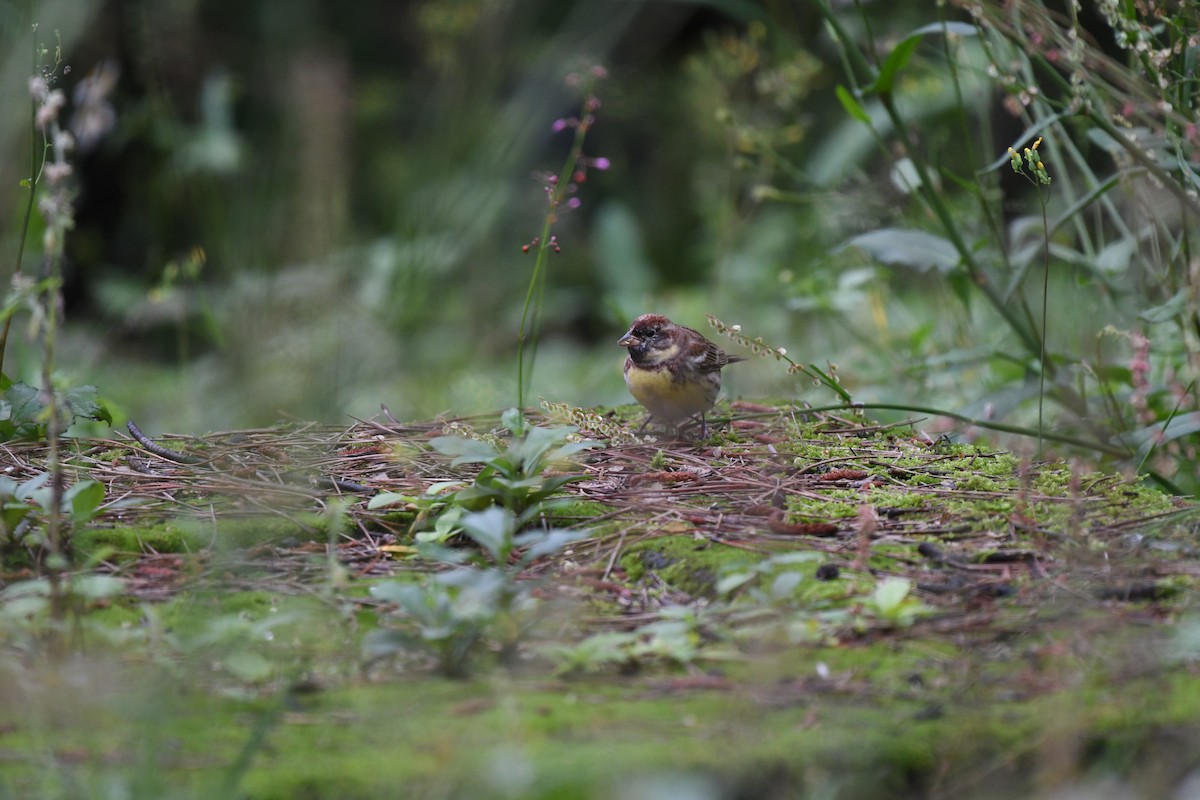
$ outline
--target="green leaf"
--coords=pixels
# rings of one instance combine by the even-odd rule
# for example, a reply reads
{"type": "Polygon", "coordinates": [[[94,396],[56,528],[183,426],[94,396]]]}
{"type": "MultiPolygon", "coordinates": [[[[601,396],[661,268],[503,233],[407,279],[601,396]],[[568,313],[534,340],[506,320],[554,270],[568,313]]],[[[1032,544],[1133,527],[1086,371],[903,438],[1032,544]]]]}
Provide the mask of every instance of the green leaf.
{"type": "Polygon", "coordinates": [[[18,534],[21,525],[37,507],[26,503],[15,503],[9,502],[0,507],[0,533],[10,537],[18,534]]]}
{"type": "Polygon", "coordinates": [[[505,564],[512,547],[513,530],[515,521],[513,512],[505,508],[494,506],[483,511],[464,514],[460,521],[464,532],[486,550],[497,564],[505,564]]]}
{"type": "Polygon", "coordinates": [[[542,535],[540,540],[530,546],[524,551],[522,561],[528,563],[549,555],[557,554],[572,544],[587,538],[589,534],[585,531],[577,530],[555,529],[544,533],[539,531],[542,535]]]}
{"type": "Polygon", "coordinates": [[[270,662],[259,654],[245,650],[237,650],[232,653],[221,662],[221,666],[228,672],[239,680],[250,683],[257,683],[265,681],[273,675],[273,668],[270,662]]]}
{"type": "Polygon", "coordinates": [[[370,499],[367,506],[368,510],[374,510],[383,507],[404,503],[410,503],[415,501],[415,498],[407,494],[395,492],[381,492],[370,499]]]}
{"type": "Polygon", "coordinates": [[[27,595],[7,601],[0,605],[0,619],[19,619],[31,617],[41,613],[47,609],[49,605],[48,597],[35,595],[27,595]]]}
{"type": "Polygon", "coordinates": [[[718,580],[715,586],[715,591],[718,596],[724,596],[747,584],[757,576],[751,572],[738,572],[724,576],[718,580]]]}
{"type": "Polygon", "coordinates": [[[437,542],[418,542],[417,547],[418,555],[425,560],[434,561],[445,564],[460,564],[464,562],[470,557],[469,553],[447,547],[437,542]]]}
{"type": "Polygon", "coordinates": [[[67,407],[75,419],[84,418],[112,425],[112,417],[110,413],[99,399],[98,392],[95,386],[86,385],[69,388],[63,395],[63,399],[67,407]]]}
{"type": "Polygon", "coordinates": [[[898,74],[907,64],[921,40],[921,35],[911,35],[897,44],[885,59],[875,80],[868,86],[863,89],[864,94],[870,93],[884,95],[889,94],[893,91],[896,78],[898,74]]]}
{"type": "Polygon", "coordinates": [[[563,461],[576,454],[585,450],[597,447],[602,446],[602,443],[594,440],[584,440],[576,442],[570,442],[548,452],[545,456],[545,461],[548,466],[563,461]]]}
{"type": "Polygon", "coordinates": [[[18,486],[14,496],[23,500],[33,497],[37,491],[47,484],[51,476],[49,472],[44,472],[36,475],[18,486]]]}
{"type": "Polygon", "coordinates": [[[79,481],[69,488],[64,494],[64,504],[69,505],[72,523],[77,526],[86,524],[94,518],[104,500],[105,493],[103,485],[93,480],[79,481]]]}
{"type": "Polygon", "coordinates": [[[1167,322],[1177,318],[1185,311],[1187,307],[1190,290],[1185,288],[1180,290],[1163,304],[1142,311],[1138,316],[1149,323],[1158,323],[1167,322]]]}
{"type": "Polygon", "coordinates": [[[501,413],[501,425],[512,433],[514,437],[521,436],[526,429],[527,423],[520,409],[514,408],[510,408],[501,413]]]}
{"type": "Polygon", "coordinates": [[[405,581],[392,581],[371,586],[369,590],[370,595],[375,599],[387,603],[392,603],[404,608],[421,604],[423,602],[421,589],[414,583],[405,581]]]}
{"type": "Polygon", "coordinates": [[[9,406],[7,416],[12,425],[12,438],[23,439],[35,439],[40,437],[44,428],[40,421],[44,405],[40,399],[40,393],[38,389],[22,382],[12,384],[4,393],[4,399],[9,406]]]}
{"type": "Polygon", "coordinates": [[[929,34],[948,34],[963,37],[973,37],[979,35],[979,30],[971,23],[948,21],[928,24],[912,32],[909,37],[923,36],[929,34]]]}
{"type": "Polygon", "coordinates": [[[872,600],[874,604],[882,616],[890,618],[896,615],[905,599],[911,590],[912,585],[910,580],[905,578],[891,577],[880,583],[875,589],[872,600]]]}
{"type": "Polygon", "coordinates": [[[1137,447],[1139,456],[1143,455],[1153,448],[1200,431],[1200,412],[1192,412],[1174,416],[1164,422],[1157,422],[1142,428],[1124,433],[1114,439],[1131,447],[1137,447]]]}
{"type": "Polygon", "coordinates": [[[0,603],[6,603],[23,597],[36,596],[48,597],[51,591],[50,583],[47,579],[38,578],[16,582],[12,584],[0,592],[0,603]]]}
{"type": "Polygon", "coordinates": [[[775,577],[771,585],[769,593],[772,600],[781,600],[790,597],[803,579],[803,574],[795,570],[790,570],[781,573],[775,577]]]}
{"type": "Polygon", "coordinates": [[[883,228],[853,237],[834,251],[837,252],[849,247],[860,248],[882,263],[909,267],[923,274],[933,269],[944,275],[954,273],[962,262],[957,251],[947,239],[922,231],[891,228],[883,228]]]}
{"type": "Polygon", "coordinates": [[[484,441],[456,436],[441,436],[430,440],[430,446],[442,455],[453,456],[452,466],[474,462],[488,462],[498,457],[500,453],[494,446],[484,441]]]}
{"type": "Polygon", "coordinates": [[[923,37],[930,34],[950,34],[960,36],[974,36],[979,33],[973,25],[957,22],[946,22],[944,23],[934,23],[918,28],[897,44],[887,56],[880,67],[878,76],[868,87],[863,88],[863,93],[889,94],[893,91],[896,78],[901,70],[906,66],[923,37]]]}
{"type": "Polygon", "coordinates": [[[844,85],[838,85],[835,90],[836,97],[842,105],[844,109],[852,118],[869,126],[873,123],[869,114],[866,110],[844,85]]]}
{"type": "Polygon", "coordinates": [[[509,453],[516,465],[520,465],[521,471],[528,475],[540,474],[546,465],[544,457],[553,447],[578,429],[570,426],[553,428],[539,427],[529,428],[525,436],[513,442],[509,449],[509,453]]]}
{"type": "Polygon", "coordinates": [[[103,599],[119,595],[125,590],[125,583],[122,579],[109,575],[90,574],[77,577],[71,582],[71,589],[75,594],[85,599],[92,600],[103,599]]]}

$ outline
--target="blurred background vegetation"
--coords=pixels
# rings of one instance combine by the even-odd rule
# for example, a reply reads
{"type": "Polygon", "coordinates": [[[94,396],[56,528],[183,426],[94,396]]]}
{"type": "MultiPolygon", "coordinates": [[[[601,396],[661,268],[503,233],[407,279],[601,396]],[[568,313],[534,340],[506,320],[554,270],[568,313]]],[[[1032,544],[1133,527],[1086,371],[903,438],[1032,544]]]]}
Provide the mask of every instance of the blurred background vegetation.
{"type": "MultiPolygon", "coordinates": [[[[400,419],[496,410],[515,402],[519,320],[534,256],[522,252],[546,217],[545,173],[560,168],[572,138],[553,123],[579,113],[581,97],[563,78],[592,63],[607,69],[585,153],[611,162],[579,186],[580,205],[557,220],[532,395],[585,407],[628,402],[615,341],[633,316],[653,309],[718,338],[704,323],[707,312],[805,363],[832,364],[854,400],[934,407],[1035,431],[1042,412],[1048,429],[1092,444],[1068,452],[1151,474],[1182,491],[1194,492],[1199,265],[1189,243],[1196,221],[1196,11],[1180,6],[1123,3],[837,4],[792,1],[442,0],[342,3],[320,0],[0,0],[3,55],[0,89],[0,250],[6,281],[21,235],[33,136],[28,86],[40,45],[61,45],[64,65],[53,79],[69,96],[86,76],[105,75],[110,93],[73,97],[75,222],[64,263],[65,320],[56,367],[63,384],[95,383],[119,421],[132,416],[149,432],[199,432],[268,424],[283,418],[331,421],[375,414],[382,402],[400,419]],[[1007,149],[1031,147],[1036,138],[1052,183],[1040,186],[1012,172],[1007,149]]],[[[727,371],[726,394],[834,403],[837,398],[768,358],[727,371]]],[[[4,372],[37,386],[42,355],[38,342],[14,334],[4,372]]],[[[950,429],[944,418],[881,410],[882,418],[926,417],[925,431],[950,429]]]]}

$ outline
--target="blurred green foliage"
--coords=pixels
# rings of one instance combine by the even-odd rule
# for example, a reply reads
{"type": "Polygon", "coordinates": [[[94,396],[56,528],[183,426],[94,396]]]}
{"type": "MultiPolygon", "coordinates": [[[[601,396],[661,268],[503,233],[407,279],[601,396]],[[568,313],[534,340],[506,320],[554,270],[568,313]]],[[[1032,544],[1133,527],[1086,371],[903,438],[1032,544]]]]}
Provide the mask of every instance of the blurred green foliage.
{"type": "MultiPolygon", "coordinates": [[[[542,175],[560,166],[571,138],[551,125],[579,107],[563,77],[585,60],[608,68],[587,150],[613,164],[579,185],[580,208],[562,216],[555,229],[563,250],[550,258],[533,395],[584,406],[626,402],[614,339],[632,316],[653,309],[695,326],[708,312],[806,363],[836,362],[843,386],[859,401],[909,402],[1035,427],[1041,395],[1049,425],[1128,452],[1122,463],[1194,489],[1197,296],[1190,235],[1195,222],[1195,111],[1189,74],[1197,25],[1193,10],[1098,6],[1065,18],[1037,2],[930,7],[879,3],[844,8],[734,0],[695,3],[522,0],[417,0],[399,3],[260,0],[37,4],[40,37],[58,29],[73,82],[107,58],[119,65],[115,131],[78,155],[78,219],[68,243],[67,323],[58,356],[64,383],[95,383],[115,413],[173,432],[235,427],[291,417],[331,419],[372,414],[382,401],[399,417],[490,410],[511,404],[520,310],[533,262],[520,248],[539,232],[546,205],[542,175]],[[1036,190],[1008,172],[1007,147],[1026,148],[1037,136],[1054,183],[1046,188],[1047,227],[1036,190]]],[[[0,179],[14,186],[28,164],[27,63],[14,56],[2,65],[0,179]]],[[[732,378],[727,394],[772,394],[828,404],[837,397],[765,362],[732,378]]],[[[29,45],[29,5],[0,1],[6,53],[29,45]]],[[[38,351],[15,341],[7,373],[36,384],[38,351]]],[[[15,252],[16,224],[4,225],[0,249],[15,252]]],[[[5,193],[0,216],[16,221],[19,201],[5,193]]]]}

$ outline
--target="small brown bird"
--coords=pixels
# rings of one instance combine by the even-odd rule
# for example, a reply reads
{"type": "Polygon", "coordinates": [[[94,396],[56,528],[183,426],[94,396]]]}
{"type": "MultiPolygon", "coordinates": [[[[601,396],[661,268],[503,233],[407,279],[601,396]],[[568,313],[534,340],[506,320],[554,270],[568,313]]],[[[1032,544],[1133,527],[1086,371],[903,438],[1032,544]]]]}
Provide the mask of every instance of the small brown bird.
{"type": "Polygon", "coordinates": [[[746,360],[740,356],[731,356],[695,330],[674,323],[662,315],[646,314],[637,318],[617,344],[629,350],[624,366],[624,375],[627,386],[634,398],[650,412],[650,416],[642,426],[642,430],[654,418],[674,427],[687,418],[700,415],[701,439],[707,435],[705,413],[714,406],[721,386],[721,369],[728,364],[746,360]]]}

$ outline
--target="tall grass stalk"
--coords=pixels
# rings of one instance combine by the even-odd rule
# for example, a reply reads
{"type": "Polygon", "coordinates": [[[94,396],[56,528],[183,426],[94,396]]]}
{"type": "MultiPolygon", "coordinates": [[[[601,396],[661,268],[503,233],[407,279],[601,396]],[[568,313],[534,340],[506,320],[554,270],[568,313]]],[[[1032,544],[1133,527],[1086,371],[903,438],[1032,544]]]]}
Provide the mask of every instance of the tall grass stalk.
{"type": "MultiPolygon", "coordinates": [[[[30,150],[29,177],[21,181],[21,185],[29,191],[23,212],[13,273],[10,277],[10,284],[23,274],[23,261],[35,202],[40,171],[39,165],[44,162],[48,143],[44,137],[39,135],[37,121],[38,101],[31,96],[29,111],[30,150]]],[[[13,317],[13,313],[6,313],[0,332],[0,375],[4,374],[5,355],[13,317]]],[[[31,35],[31,74],[38,75],[40,62],[40,52],[36,37],[38,25],[33,23],[31,35]]]]}
{"type": "Polygon", "coordinates": [[[560,173],[547,175],[545,188],[548,203],[540,234],[522,248],[526,253],[532,248],[537,255],[522,308],[517,352],[518,408],[524,409],[535,364],[539,337],[542,303],[550,253],[559,251],[560,247],[552,231],[563,210],[577,207],[580,201],[574,195],[586,177],[587,168],[607,169],[608,161],[602,158],[588,158],[583,155],[583,146],[600,104],[592,89],[595,83],[607,75],[602,67],[594,66],[584,72],[568,75],[568,84],[584,86],[584,99],[579,117],[557,120],[552,128],[556,132],[573,127],[574,138],[560,173]]]}

